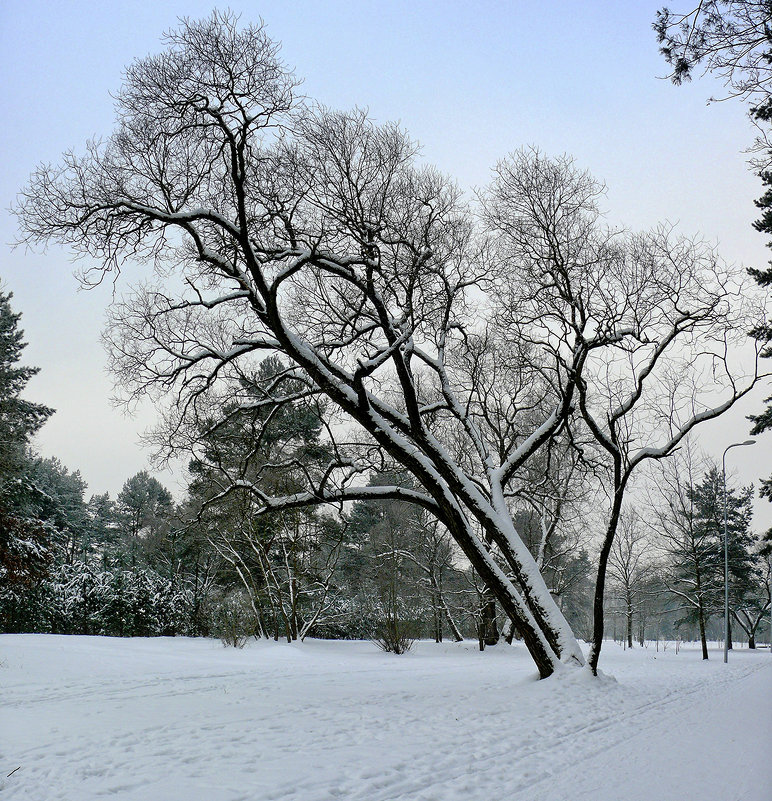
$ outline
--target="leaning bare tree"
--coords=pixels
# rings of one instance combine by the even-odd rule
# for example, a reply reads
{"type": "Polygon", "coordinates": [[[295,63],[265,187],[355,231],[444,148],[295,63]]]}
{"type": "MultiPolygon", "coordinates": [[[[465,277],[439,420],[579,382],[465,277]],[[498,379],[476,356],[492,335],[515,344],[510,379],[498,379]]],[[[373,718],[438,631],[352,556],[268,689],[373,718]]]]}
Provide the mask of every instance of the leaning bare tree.
{"type": "MultiPolygon", "coordinates": [[[[598,233],[591,183],[566,163],[523,155],[526,191],[511,199],[495,184],[491,195],[512,211],[513,225],[479,221],[450,180],[415,163],[416,146],[394,125],[375,126],[363,112],[337,113],[303,104],[294,97],[296,82],[261,27],[239,28],[234,17],[216,12],[204,22],[184,22],[161,55],[138,60],[129,69],[118,97],[118,128],[104,143],[92,143],[83,158],[68,153],[60,167],[39,167],[21,196],[18,211],[26,243],[61,242],[94,261],[84,280],[97,281],[132,258],[155,262],[160,285],[147,285],[116,306],[110,335],[114,372],[135,391],[169,398],[164,437],[169,450],[200,448],[200,433],[219,410],[245,405],[270,410],[323,400],[330,412],[325,445],[330,455],[325,465],[274,464],[303,477],[305,488],[279,496],[236,473],[223,482],[222,497],[236,490],[250,492],[260,512],[363,499],[403,499],[423,507],[445,527],[515,625],[543,677],[565,664],[583,665],[583,653],[512,522],[507,490],[551,438],[569,429],[578,403],[584,409],[604,352],[632,343],[623,353],[633,360],[638,348],[660,348],[651,335],[664,291],[675,328],[699,336],[701,321],[714,310],[714,328],[725,324],[728,292],[699,274],[700,261],[683,275],[677,297],[652,277],[661,269],[676,280],[682,256],[616,244],[598,233]],[[414,487],[368,486],[368,475],[386,462],[402,465],[414,487]],[[254,378],[262,358],[278,354],[286,366],[256,398],[254,378]]],[[[255,449],[267,429],[255,426],[255,449]]]]}
{"type": "Polygon", "coordinates": [[[482,198],[489,231],[493,232],[504,275],[493,300],[504,338],[515,338],[518,348],[538,353],[540,364],[553,363],[555,376],[567,375],[567,381],[553,381],[556,393],[570,393],[579,419],[568,427],[582,426],[596,444],[604,464],[608,509],[598,557],[593,609],[593,631],[588,665],[596,672],[604,631],[604,598],[608,563],[626,493],[641,464],[670,456],[693,428],[726,412],[758,383],[759,346],[751,347],[744,361],[738,356],[751,320],[763,319],[763,309],[739,271],[723,263],[708,245],[678,236],[668,226],[635,236],[600,225],[597,201],[603,188],[585,173],[576,170],[569,159],[548,160],[536,152],[522,152],[498,164],[493,185],[482,198]]]}

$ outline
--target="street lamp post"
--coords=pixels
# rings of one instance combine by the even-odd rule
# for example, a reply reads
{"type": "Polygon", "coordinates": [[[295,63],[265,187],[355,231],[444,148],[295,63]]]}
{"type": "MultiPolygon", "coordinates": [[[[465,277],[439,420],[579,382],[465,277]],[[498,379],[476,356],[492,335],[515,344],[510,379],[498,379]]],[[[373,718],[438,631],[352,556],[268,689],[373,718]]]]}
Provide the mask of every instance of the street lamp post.
{"type": "Polygon", "coordinates": [[[728,663],[729,616],[729,584],[728,561],[728,523],[726,475],[726,454],[731,449],[737,447],[753,445],[756,441],[753,439],[749,439],[740,443],[734,443],[730,445],[724,450],[722,458],[723,491],[724,497],[724,636],[723,659],[724,663],[728,663]]]}

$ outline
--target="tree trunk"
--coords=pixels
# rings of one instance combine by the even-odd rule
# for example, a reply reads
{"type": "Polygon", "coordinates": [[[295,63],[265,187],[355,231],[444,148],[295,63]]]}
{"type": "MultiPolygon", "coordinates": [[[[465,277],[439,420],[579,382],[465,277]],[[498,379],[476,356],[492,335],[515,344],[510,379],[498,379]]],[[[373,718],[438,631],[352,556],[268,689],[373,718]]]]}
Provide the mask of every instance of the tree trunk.
{"type": "Polygon", "coordinates": [[[487,586],[482,599],[482,604],[480,612],[483,637],[486,646],[491,646],[496,645],[499,639],[499,635],[496,617],[496,602],[487,586]]]}
{"type": "Polygon", "coordinates": [[[255,603],[255,608],[257,620],[258,628],[258,636],[268,639],[270,638],[269,630],[260,606],[255,603]]]}
{"type": "Polygon", "coordinates": [[[433,635],[436,643],[441,643],[443,639],[441,611],[437,594],[434,588],[431,593],[432,626],[433,630],[433,635]]]}
{"type": "Polygon", "coordinates": [[[514,625],[511,620],[507,618],[501,631],[500,637],[505,640],[508,645],[511,645],[514,638],[515,633],[515,629],[514,625]]]}
{"type": "Polygon", "coordinates": [[[531,554],[516,532],[501,485],[491,487],[490,507],[478,496],[477,492],[454,471],[441,463],[436,467],[372,424],[372,409],[365,411],[342,390],[329,381],[329,377],[305,351],[299,350],[277,321],[276,335],[291,357],[315,379],[326,394],[369,431],[380,445],[416,477],[437,506],[432,511],[461,549],[484,584],[515,623],[542,679],[548,677],[564,662],[584,666],[583,653],[564,616],[550,594],[531,554]],[[481,527],[484,535],[499,547],[514,577],[509,577],[496,562],[478,533],[481,527]]]}
{"type": "Polygon", "coordinates": [[[446,622],[447,622],[454,639],[457,642],[462,642],[464,638],[453,618],[442,595],[440,595],[440,601],[446,622]]]}
{"type": "Polygon", "coordinates": [[[705,626],[705,618],[702,603],[700,598],[698,608],[698,616],[699,628],[702,651],[702,656],[703,660],[709,660],[705,626]]]}
{"type": "Polygon", "coordinates": [[[440,641],[442,641],[442,618],[444,617],[456,642],[460,642],[464,639],[451,615],[450,611],[445,600],[442,585],[442,576],[440,571],[439,577],[432,571],[430,574],[430,581],[433,591],[436,603],[435,611],[439,618],[438,623],[440,641]]]}
{"type": "Polygon", "coordinates": [[[298,606],[298,594],[297,581],[295,577],[293,577],[290,582],[291,596],[291,616],[290,623],[291,637],[293,641],[297,640],[299,635],[298,606]]]}
{"type": "MultiPolygon", "coordinates": [[[[535,663],[541,679],[549,676],[560,666],[560,655],[549,642],[564,642],[574,657],[574,651],[578,654],[575,658],[577,664],[582,664],[581,651],[575,641],[565,643],[565,637],[561,640],[561,632],[558,628],[562,620],[568,630],[568,625],[550,597],[555,612],[551,615],[542,611],[538,619],[525,599],[518,595],[516,589],[473,533],[459,508],[451,506],[445,497],[436,497],[443,513],[442,520],[480,577],[502,607],[505,613],[514,621],[529,652],[535,663]]],[[[534,580],[541,581],[543,592],[549,596],[546,586],[539,575],[534,580]]],[[[478,626],[478,637],[482,636],[482,629],[478,626]]],[[[485,640],[479,639],[483,649],[485,640]]]]}
{"type": "Polygon", "coordinates": [[[626,601],[627,629],[627,647],[632,649],[633,645],[633,610],[632,597],[628,590],[626,601]]]}
{"type": "MultiPolygon", "coordinates": [[[[533,557],[520,539],[512,522],[503,492],[499,489],[492,494],[493,505],[496,516],[495,520],[486,521],[485,531],[499,547],[511,571],[511,578],[503,574],[494,561],[492,566],[496,581],[490,581],[484,574],[480,573],[486,585],[494,594],[505,612],[513,621],[532,657],[536,663],[542,678],[550,675],[562,663],[570,663],[576,666],[583,666],[585,662],[584,656],[569,625],[555,600],[550,593],[533,557]],[[498,587],[501,583],[507,588],[507,592],[499,596],[498,587]],[[515,594],[508,588],[514,585],[515,594]]],[[[491,562],[490,554],[485,554],[491,562]]]]}
{"type": "Polygon", "coordinates": [[[604,603],[605,585],[608,561],[619,521],[624,493],[624,482],[621,476],[621,466],[618,459],[615,464],[615,491],[613,504],[602,547],[599,556],[593,605],[593,633],[588,663],[593,675],[597,675],[597,667],[603,641],[604,629],[604,603]]]}

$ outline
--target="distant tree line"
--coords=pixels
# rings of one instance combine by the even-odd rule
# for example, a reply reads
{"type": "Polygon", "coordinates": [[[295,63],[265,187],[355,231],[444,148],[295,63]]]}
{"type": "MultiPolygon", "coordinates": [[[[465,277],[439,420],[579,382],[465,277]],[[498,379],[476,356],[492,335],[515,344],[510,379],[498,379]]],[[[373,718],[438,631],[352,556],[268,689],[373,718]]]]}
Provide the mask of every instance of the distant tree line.
{"type": "MultiPolygon", "coordinates": [[[[298,472],[316,470],[329,456],[321,435],[326,424],[324,407],[301,402],[272,409],[266,405],[226,407],[199,425],[208,445],[189,466],[190,483],[182,503],[145,470],[127,479],[115,500],[106,493],[86,497],[86,482],[55,458],[40,458],[30,448],[30,439],[53,411],[20,397],[35,368],[21,367],[22,334],[8,294],[0,294],[0,423],[4,444],[0,476],[0,630],[7,632],[44,632],[122,636],[217,636],[236,646],[253,636],[293,641],[307,637],[371,638],[393,652],[405,651],[416,637],[459,640],[472,637],[483,647],[516,638],[518,634],[441,524],[418,505],[397,498],[355,502],[324,511],[309,505],[256,516],[252,492],[221,480],[236,463],[244,479],[288,495],[302,485],[288,470],[275,471],[275,463],[293,461],[298,472]]],[[[649,502],[625,508],[610,559],[607,634],[630,646],[659,638],[700,638],[717,637],[723,606],[723,503],[721,477],[714,466],[697,473],[696,460],[680,458],[659,473],[649,502]]],[[[575,631],[588,637],[592,629],[592,567],[584,523],[591,514],[595,491],[587,465],[577,492],[577,465],[560,453],[560,467],[533,476],[534,486],[513,503],[514,518],[554,597],[575,631]]],[[[744,634],[753,648],[769,607],[768,564],[750,527],[752,488],[731,488],[728,497],[732,619],[736,635],[744,634]]],[[[278,359],[266,359],[248,391],[258,398],[283,369],[278,359]]],[[[370,487],[411,486],[409,476],[386,464],[369,478],[370,487]]]]}

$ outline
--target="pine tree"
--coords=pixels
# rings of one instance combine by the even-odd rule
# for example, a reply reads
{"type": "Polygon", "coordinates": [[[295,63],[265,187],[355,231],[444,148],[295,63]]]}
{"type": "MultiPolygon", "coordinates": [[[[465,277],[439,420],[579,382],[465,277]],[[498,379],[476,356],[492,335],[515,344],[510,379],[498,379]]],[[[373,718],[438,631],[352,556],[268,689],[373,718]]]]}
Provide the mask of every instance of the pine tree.
{"type": "Polygon", "coordinates": [[[159,481],[143,470],[133,476],[126,481],[117,497],[115,508],[115,521],[124,541],[119,546],[123,546],[125,553],[118,555],[120,559],[127,560],[132,567],[136,567],[139,560],[141,538],[154,539],[160,535],[173,511],[173,499],[171,494],[159,481]]]}
{"type": "Polygon", "coordinates": [[[107,548],[114,543],[118,533],[115,518],[115,504],[110,497],[108,492],[101,494],[95,494],[90,497],[86,507],[89,524],[89,541],[86,548],[87,555],[97,555],[104,563],[107,559],[107,548]]]}
{"type": "Polygon", "coordinates": [[[13,294],[0,292],[0,494],[6,483],[16,477],[26,464],[26,448],[32,436],[45,422],[53,412],[51,408],[22,399],[21,395],[30,379],[39,372],[39,368],[22,366],[18,364],[26,344],[23,340],[23,332],[19,327],[20,314],[12,312],[10,302],[13,294]]]}
{"type": "MultiPolygon", "coordinates": [[[[728,546],[728,563],[731,607],[738,605],[747,593],[753,581],[756,569],[755,540],[750,528],[752,512],[753,486],[738,489],[727,487],[726,500],[726,511],[728,546]]],[[[713,584],[723,588],[724,497],[722,473],[715,467],[706,473],[703,482],[694,488],[694,501],[698,528],[705,531],[708,539],[715,544],[719,556],[714,562],[713,584]]]]}
{"type": "Polygon", "coordinates": [[[22,399],[21,395],[30,379],[38,372],[38,368],[21,366],[19,362],[26,344],[23,340],[23,332],[19,327],[20,314],[13,312],[11,306],[12,293],[0,293],[0,580],[10,583],[27,583],[43,572],[50,559],[50,544],[46,527],[33,515],[29,514],[29,505],[32,486],[29,477],[30,460],[27,450],[31,438],[53,412],[51,408],[22,399]]]}
{"type": "MultiPolygon", "coordinates": [[[[755,202],[762,211],[761,217],[754,223],[754,228],[761,233],[772,235],[772,171],[767,170],[760,173],[763,184],[768,187],[762,197],[755,202]]],[[[749,416],[753,426],[750,433],[757,435],[772,428],[772,396],[765,398],[767,406],[761,414],[749,416]]],[[[765,346],[760,354],[765,358],[772,358],[772,319],[768,319],[765,324],[759,326],[749,333],[765,346]]],[[[762,287],[772,287],[772,262],[764,270],[752,268],[748,271],[762,287]]],[[[768,498],[772,503],[772,476],[761,482],[760,495],[768,498]]],[[[763,536],[765,554],[772,560],[772,527],[763,536]]],[[[765,120],[772,121],[772,99],[766,103],[762,113],[765,120]]],[[[772,239],[766,245],[772,249],[772,239]]],[[[772,150],[769,155],[772,159],[772,150]]]]}
{"type": "Polygon", "coordinates": [[[210,539],[223,561],[233,566],[230,576],[221,576],[223,586],[243,584],[258,616],[258,627],[264,635],[293,640],[306,635],[310,621],[320,625],[337,592],[333,579],[344,532],[338,521],[304,506],[275,513],[263,509],[261,492],[288,495],[303,490],[303,474],[321,476],[332,458],[327,446],[321,443],[323,406],[313,399],[306,400],[304,388],[277,358],[263,359],[253,375],[242,375],[218,415],[201,422],[200,446],[188,466],[193,479],[189,488],[192,501],[202,507],[201,520],[209,526],[210,539]]]}
{"type": "MultiPolygon", "coordinates": [[[[705,630],[708,619],[712,616],[721,614],[724,606],[724,497],[722,472],[714,466],[705,475],[701,482],[689,488],[683,503],[674,508],[673,530],[668,534],[670,559],[668,584],[684,612],[680,623],[698,623],[703,646],[703,658],[708,659],[705,630]]],[[[750,530],[752,511],[753,487],[749,486],[741,489],[728,488],[726,496],[730,609],[740,608],[755,585],[758,569],[754,538],[750,530]]]]}
{"type": "Polygon", "coordinates": [[[90,523],[84,496],[87,485],[77,470],[71,471],[55,457],[49,458],[34,457],[30,461],[26,474],[27,490],[26,511],[28,516],[42,522],[49,530],[51,539],[61,550],[59,557],[69,563],[87,558],[91,540],[90,523]]]}

